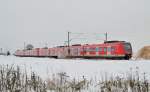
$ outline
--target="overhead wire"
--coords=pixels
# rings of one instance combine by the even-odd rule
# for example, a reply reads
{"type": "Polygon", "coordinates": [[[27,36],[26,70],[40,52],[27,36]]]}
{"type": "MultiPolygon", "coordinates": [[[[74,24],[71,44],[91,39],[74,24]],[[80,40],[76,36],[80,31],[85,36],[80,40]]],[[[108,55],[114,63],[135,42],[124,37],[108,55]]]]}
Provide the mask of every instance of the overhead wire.
{"type": "MultiPolygon", "coordinates": [[[[95,41],[102,41],[100,40],[104,41],[105,39],[101,37],[106,35],[103,34],[105,33],[85,33],[81,32],[83,33],[75,32],[77,33],[73,32],[70,32],[71,35],[77,35],[69,40],[71,41],[78,40],[78,39],[83,41],[83,39],[86,43],[90,40],[89,39],[97,40],[95,41]],[[101,34],[103,35],[100,35],[101,34]],[[81,38],[81,36],[82,36],[82,37],[81,38]]],[[[67,42],[67,41],[66,40],[66,42],[67,42]]]]}

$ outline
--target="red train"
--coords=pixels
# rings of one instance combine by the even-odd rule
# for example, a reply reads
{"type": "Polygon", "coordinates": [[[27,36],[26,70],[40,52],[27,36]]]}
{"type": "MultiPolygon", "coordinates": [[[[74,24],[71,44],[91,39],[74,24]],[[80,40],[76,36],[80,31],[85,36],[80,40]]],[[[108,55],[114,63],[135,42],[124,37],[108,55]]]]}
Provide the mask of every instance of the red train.
{"type": "Polygon", "coordinates": [[[52,48],[37,48],[30,50],[17,50],[15,53],[16,56],[25,57],[46,57],[63,58],[96,58],[113,59],[125,59],[127,60],[131,58],[132,56],[132,47],[130,43],[125,41],[107,41],[101,44],[94,44],[88,45],[90,44],[82,45],[78,44],[70,46],[60,46],[52,48]]]}

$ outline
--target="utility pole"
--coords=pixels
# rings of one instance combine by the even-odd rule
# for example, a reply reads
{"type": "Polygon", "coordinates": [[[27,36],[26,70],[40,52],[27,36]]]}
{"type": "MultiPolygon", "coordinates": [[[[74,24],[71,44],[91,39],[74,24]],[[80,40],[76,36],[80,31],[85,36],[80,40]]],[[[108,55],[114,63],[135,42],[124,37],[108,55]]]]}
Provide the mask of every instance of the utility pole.
{"type": "Polygon", "coordinates": [[[108,38],[107,35],[107,31],[105,34],[105,40],[106,42],[108,38]]]}
{"type": "Polygon", "coordinates": [[[68,32],[68,54],[70,57],[70,32],[68,32]]]}
{"type": "Polygon", "coordinates": [[[70,32],[68,32],[68,48],[70,45],[70,32]]]}

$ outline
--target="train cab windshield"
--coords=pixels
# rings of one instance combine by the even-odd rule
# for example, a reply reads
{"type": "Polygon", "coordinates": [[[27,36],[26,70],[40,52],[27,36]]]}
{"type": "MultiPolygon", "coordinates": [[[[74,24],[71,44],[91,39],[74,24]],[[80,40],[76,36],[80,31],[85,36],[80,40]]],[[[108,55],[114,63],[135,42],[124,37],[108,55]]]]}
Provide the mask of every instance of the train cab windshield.
{"type": "Polygon", "coordinates": [[[132,48],[130,43],[124,43],[125,54],[125,56],[126,54],[125,59],[129,60],[128,59],[132,57],[132,48]]]}
{"type": "Polygon", "coordinates": [[[125,50],[131,53],[132,53],[132,48],[130,43],[124,43],[124,46],[125,50]]]}

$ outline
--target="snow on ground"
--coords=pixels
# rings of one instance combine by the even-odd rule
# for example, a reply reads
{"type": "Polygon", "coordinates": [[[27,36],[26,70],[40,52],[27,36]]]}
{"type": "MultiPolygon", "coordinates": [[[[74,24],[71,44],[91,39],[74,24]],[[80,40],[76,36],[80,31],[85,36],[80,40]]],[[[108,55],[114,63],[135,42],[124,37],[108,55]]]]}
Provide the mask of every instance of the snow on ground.
{"type": "Polygon", "coordinates": [[[21,68],[26,68],[28,72],[34,71],[41,76],[41,77],[46,78],[52,74],[56,73],[65,72],[71,77],[74,78],[82,78],[83,74],[86,78],[93,78],[103,76],[107,73],[107,74],[116,76],[117,75],[121,76],[124,75],[132,70],[134,71],[138,70],[141,74],[145,72],[148,75],[146,76],[150,76],[150,69],[149,71],[150,65],[150,61],[146,60],[141,60],[137,61],[133,60],[127,61],[129,60],[96,60],[78,59],[61,59],[43,58],[24,57],[6,56],[0,56],[0,65],[8,65],[21,66],[21,68]]]}

